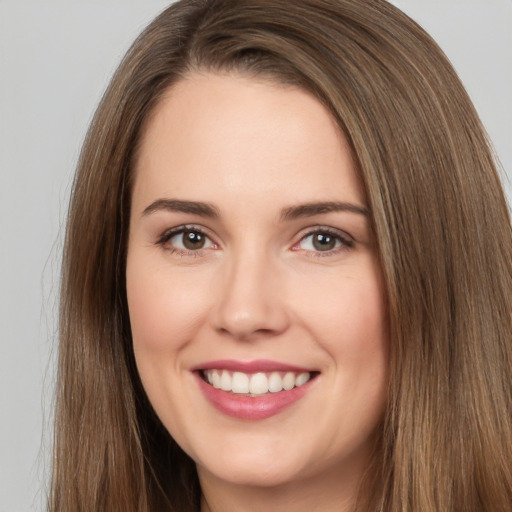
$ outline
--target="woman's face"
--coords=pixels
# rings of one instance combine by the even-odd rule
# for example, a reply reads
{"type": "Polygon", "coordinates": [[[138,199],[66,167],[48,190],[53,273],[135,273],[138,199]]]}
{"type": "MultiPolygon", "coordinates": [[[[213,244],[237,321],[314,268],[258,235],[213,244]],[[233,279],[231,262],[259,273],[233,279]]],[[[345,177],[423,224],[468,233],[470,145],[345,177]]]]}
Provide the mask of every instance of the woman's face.
{"type": "Polygon", "coordinates": [[[202,483],[214,481],[261,486],[298,482],[316,477],[359,475],[367,465],[374,432],[382,418],[386,396],[388,368],[387,324],[380,270],[363,191],[347,143],[324,106],[300,89],[228,75],[193,74],[170,89],[148,122],[136,164],[127,263],[127,292],[136,363],[145,389],[155,411],[172,436],[196,462],[202,483]]]}

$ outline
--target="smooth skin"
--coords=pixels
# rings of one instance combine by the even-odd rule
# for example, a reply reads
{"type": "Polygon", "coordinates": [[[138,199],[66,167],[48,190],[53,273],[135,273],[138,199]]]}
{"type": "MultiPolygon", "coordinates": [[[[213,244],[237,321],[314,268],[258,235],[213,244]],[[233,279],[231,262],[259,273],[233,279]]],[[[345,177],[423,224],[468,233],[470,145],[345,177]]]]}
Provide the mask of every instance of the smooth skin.
{"type": "Polygon", "coordinates": [[[388,383],[388,333],[382,279],[364,193],[349,146],[327,110],[311,95],[297,88],[231,74],[195,73],[173,86],[157,106],[145,129],[135,167],[127,264],[127,292],[136,362],[145,390],[161,421],[179,444],[196,462],[203,493],[202,511],[344,511],[352,508],[361,478],[370,461],[373,435],[382,422],[388,383]],[[250,361],[265,359],[304,367],[318,372],[305,396],[273,417],[253,421],[231,417],[218,411],[202,394],[194,367],[220,358],[250,361]]]}

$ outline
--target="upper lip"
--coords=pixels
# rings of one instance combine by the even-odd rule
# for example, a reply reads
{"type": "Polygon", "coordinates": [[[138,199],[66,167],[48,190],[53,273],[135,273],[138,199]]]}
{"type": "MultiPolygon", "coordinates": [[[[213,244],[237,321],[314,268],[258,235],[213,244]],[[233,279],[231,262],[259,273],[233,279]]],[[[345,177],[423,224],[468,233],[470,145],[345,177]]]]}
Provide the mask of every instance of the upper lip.
{"type": "Polygon", "coordinates": [[[195,366],[190,370],[195,371],[214,369],[224,369],[230,371],[246,373],[267,372],[279,371],[284,372],[300,372],[300,373],[313,371],[312,369],[286,363],[269,360],[262,360],[242,361],[230,359],[219,359],[205,362],[195,366]]]}

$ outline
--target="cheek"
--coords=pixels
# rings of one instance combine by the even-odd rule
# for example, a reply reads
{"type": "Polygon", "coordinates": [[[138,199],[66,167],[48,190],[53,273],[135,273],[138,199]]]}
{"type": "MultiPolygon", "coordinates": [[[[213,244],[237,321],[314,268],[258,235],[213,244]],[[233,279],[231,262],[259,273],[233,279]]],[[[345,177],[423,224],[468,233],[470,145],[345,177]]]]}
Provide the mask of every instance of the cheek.
{"type": "Polygon", "coordinates": [[[337,320],[334,328],[344,341],[344,347],[350,351],[356,358],[375,355],[387,347],[387,323],[383,297],[380,288],[373,282],[359,284],[352,289],[350,295],[342,299],[341,313],[332,317],[337,320]]]}
{"type": "Polygon", "coordinates": [[[356,273],[343,276],[339,279],[332,279],[324,283],[313,283],[315,289],[303,294],[304,299],[301,306],[302,316],[309,319],[311,328],[316,330],[317,337],[330,345],[330,352],[344,351],[355,356],[372,348],[376,350],[387,345],[387,316],[381,282],[378,273],[374,267],[363,269],[356,273]]]}
{"type": "Polygon", "coordinates": [[[372,366],[379,375],[387,373],[388,357],[388,334],[386,309],[381,288],[377,279],[366,282],[359,282],[358,286],[352,292],[351,298],[347,299],[344,304],[343,314],[339,319],[338,330],[344,343],[339,347],[343,352],[343,356],[354,364],[354,368],[359,368],[362,376],[367,376],[372,366]]]}
{"type": "Polygon", "coordinates": [[[135,261],[127,267],[127,296],[134,349],[138,354],[142,351],[150,351],[158,353],[174,352],[190,340],[200,324],[205,310],[204,298],[196,287],[177,276],[172,276],[163,269],[155,269],[140,265],[135,261]]]}
{"type": "MultiPolygon", "coordinates": [[[[333,376],[331,402],[333,406],[333,416],[340,431],[347,435],[355,446],[363,445],[382,419],[386,408],[389,377],[389,339],[387,313],[381,287],[378,279],[370,279],[366,281],[361,279],[354,282],[353,287],[347,280],[344,290],[326,306],[323,315],[319,317],[318,327],[329,322],[328,334],[318,338],[324,349],[330,355],[332,362],[333,376]],[[334,308],[334,303],[338,303],[338,308],[334,308]]],[[[337,442],[341,442],[338,434],[337,442]]]]}
{"type": "Polygon", "coordinates": [[[338,282],[332,280],[329,286],[323,288],[329,292],[315,295],[322,300],[309,300],[308,304],[304,303],[302,309],[303,317],[309,319],[308,329],[314,333],[315,338],[329,356],[335,373],[336,384],[333,389],[343,390],[343,396],[339,398],[345,403],[350,402],[356,411],[364,404],[380,409],[385,400],[389,370],[389,335],[386,306],[380,277],[375,265],[362,267],[361,272],[346,276],[338,282]]]}

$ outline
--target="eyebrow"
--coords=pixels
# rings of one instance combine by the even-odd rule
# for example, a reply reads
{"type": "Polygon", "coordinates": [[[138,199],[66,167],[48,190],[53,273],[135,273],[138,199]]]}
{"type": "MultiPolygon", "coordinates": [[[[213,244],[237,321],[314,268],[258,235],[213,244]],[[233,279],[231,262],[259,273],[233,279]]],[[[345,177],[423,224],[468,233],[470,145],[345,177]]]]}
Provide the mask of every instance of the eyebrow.
{"type": "Polygon", "coordinates": [[[280,217],[281,221],[294,220],[299,218],[312,216],[334,212],[346,212],[353,213],[365,216],[369,216],[369,211],[366,207],[351,203],[343,202],[336,202],[331,201],[327,202],[316,202],[303,204],[286,208],[282,210],[280,217]]]}
{"type": "MultiPolygon", "coordinates": [[[[280,216],[280,222],[291,220],[334,212],[347,212],[367,216],[370,214],[368,208],[353,203],[328,201],[329,202],[316,202],[308,203],[287,207],[282,210],[280,216]]],[[[169,211],[194,214],[199,216],[211,218],[220,218],[220,211],[213,204],[202,202],[162,198],[156,200],[143,210],[142,216],[146,216],[158,211],[169,211]]]]}
{"type": "Polygon", "coordinates": [[[158,211],[170,211],[194,214],[199,216],[213,218],[218,218],[220,215],[218,209],[213,205],[209,203],[172,199],[167,199],[158,199],[145,208],[141,215],[144,216],[151,214],[158,211]]]}

